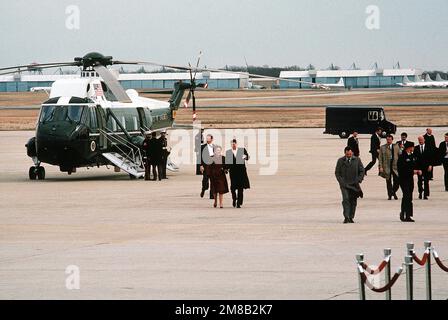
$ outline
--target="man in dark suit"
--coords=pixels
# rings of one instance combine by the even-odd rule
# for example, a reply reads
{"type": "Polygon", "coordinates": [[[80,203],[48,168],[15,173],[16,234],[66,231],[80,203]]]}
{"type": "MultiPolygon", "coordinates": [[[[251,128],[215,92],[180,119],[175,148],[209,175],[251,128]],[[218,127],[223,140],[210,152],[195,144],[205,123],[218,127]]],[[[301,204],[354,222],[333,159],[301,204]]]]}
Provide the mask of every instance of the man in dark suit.
{"type": "Polygon", "coordinates": [[[335,170],[335,175],[340,187],[343,201],[342,202],[344,219],[344,223],[354,223],[354,219],[357,205],[357,198],[363,196],[360,185],[364,177],[364,168],[360,158],[353,156],[353,152],[349,146],[344,149],[345,155],[338,159],[335,170]]]}
{"type": "Polygon", "coordinates": [[[168,134],[164,131],[162,131],[160,136],[158,140],[159,140],[160,147],[162,148],[161,153],[161,159],[159,169],[159,174],[161,177],[161,179],[168,179],[166,173],[167,160],[170,153],[166,136],[168,134]]]}
{"type": "Polygon", "coordinates": [[[204,143],[204,135],[203,137],[204,129],[202,128],[201,127],[200,132],[197,133],[195,137],[195,144],[194,149],[196,156],[196,175],[202,175],[201,171],[200,173],[201,159],[201,153],[202,149],[201,147],[204,143]]]}
{"type": "Polygon", "coordinates": [[[245,148],[238,148],[236,139],[231,140],[231,149],[227,150],[225,158],[226,160],[226,168],[228,168],[231,182],[232,203],[234,207],[240,208],[243,203],[243,195],[244,189],[250,189],[250,184],[249,179],[247,173],[245,162],[249,160],[249,154],[245,148]]]}
{"type": "Polygon", "coordinates": [[[347,146],[351,148],[353,152],[354,156],[359,157],[360,153],[359,146],[359,142],[357,136],[358,136],[358,132],[354,131],[352,134],[352,136],[348,139],[347,144],[347,146]]]}
{"type": "Polygon", "coordinates": [[[419,136],[418,139],[419,144],[414,151],[414,155],[417,161],[417,169],[423,172],[418,177],[418,185],[419,199],[423,199],[427,200],[430,194],[429,183],[430,177],[430,173],[433,169],[434,153],[433,149],[425,143],[425,140],[423,136],[419,136]]]}
{"type": "Polygon", "coordinates": [[[402,132],[404,133],[401,133],[401,140],[397,142],[397,144],[399,147],[399,154],[401,155],[404,150],[404,147],[407,141],[407,138],[408,136],[406,132],[402,132]]]}
{"type": "Polygon", "coordinates": [[[401,205],[400,220],[403,222],[415,222],[412,218],[413,214],[413,209],[412,196],[414,188],[414,180],[413,178],[414,174],[421,174],[417,169],[417,165],[415,157],[413,154],[414,148],[414,142],[407,142],[404,146],[404,150],[399,157],[397,165],[400,187],[402,191],[403,195],[401,205]]]}
{"type": "Polygon", "coordinates": [[[202,189],[200,194],[201,198],[204,197],[205,191],[210,188],[210,194],[209,198],[214,199],[212,187],[210,182],[210,178],[208,174],[208,168],[213,162],[213,158],[215,150],[215,146],[213,143],[213,136],[209,133],[206,138],[206,143],[201,146],[201,160],[200,171],[203,177],[202,180],[202,189]]]}
{"type": "Polygon", "coordinates": [[[152,131],[151,138],[147,144],[147,149],[148,153],[147,155],[149,158],[149,164],[150,166],[149,171],[151,171],[151,167],[152,167],[153,177],[154,178],[149,180],[157,180],[157,176],[160,181],[162,178],[161,173],[162,151],[162,147],[160,143],[159,139],[157,139],[157,133],[152,131]]]}
{"type": "Polygon", "coordinates": [[[448,191],[448,133],[446,133],[444,137],[445,139],[444,141],[440,143],[439,148],[439,156],[444,169],[444,175],[445,191],[448,191]]]}
{"type": "Polygon", "coordinates": [[[145,180],[150,180],[150,170],[151,164],[150,166],[149,149],[149,142],[151,138],[151,136],[150,134],[146,134],[143,142],[143,146],[142,148],[145,152],[145,164],[144,162],[145,168],[145,180]]]}
{"type": "Polygon", "coordinates": [[[381,142],[381,137],[382,129],[378,127],[374,134],[372,134],[371,139],[370,148],[370,152],[372,157],[372,161],[366,166],[365,171],[365,175],[367,175],[367,173],[375,164],[378,158],[381,142]]]}

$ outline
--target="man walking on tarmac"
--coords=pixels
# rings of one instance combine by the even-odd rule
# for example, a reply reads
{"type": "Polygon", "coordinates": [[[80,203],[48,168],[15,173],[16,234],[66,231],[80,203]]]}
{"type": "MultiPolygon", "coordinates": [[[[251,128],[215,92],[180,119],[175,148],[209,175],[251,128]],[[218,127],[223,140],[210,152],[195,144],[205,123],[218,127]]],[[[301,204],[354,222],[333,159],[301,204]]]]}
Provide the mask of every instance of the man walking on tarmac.
{"type": "Polygon", "coordinates": [[[166,135],[168,134],[164,131],[162,131],[159,140],[160,147],[162,148],[161,153],[161,162],[159,168],[159,174],[161,177],[161,179],[168,179],[166,175],[167,160],[170,153],[168,146],[166,135]]]}
{"type": "Polygon", "coordinates": [[[399,157],[397,165],[398,170],[399,182],[403,195],[401,205],[400,220],[403,222],[416,222],[412,219],[413,213],[413,201],[414,180],[413,176],[417,174],[421,175],[421,171],[417,170],[417,161],[413,155],[414,147],[414,142],[406,142],[403,153],[399,157]]]}

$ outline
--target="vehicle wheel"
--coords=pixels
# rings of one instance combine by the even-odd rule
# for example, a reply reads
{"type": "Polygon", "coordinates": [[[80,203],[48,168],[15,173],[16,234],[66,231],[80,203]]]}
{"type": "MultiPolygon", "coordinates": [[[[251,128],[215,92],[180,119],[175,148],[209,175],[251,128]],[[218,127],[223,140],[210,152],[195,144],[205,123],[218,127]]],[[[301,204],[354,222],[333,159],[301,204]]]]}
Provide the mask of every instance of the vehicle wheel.
{"type": "Polygon", "coordinates": [[[348,138],[347,137],[347,132],[343,131],[344,132],[339,133],[339,137],[342,139],[348,138]]]}
{"type": "Polygon", "coordinates": [[[384,131],[383,130],[381,134],[382,138],[385,138],[386,137],[388,133],[384,131]]]}
{"type": "Polygon", "coordinates": [[[135,180],[136,178],[134,175],[130,174],[129,175],[129,176],[131,180],[135,180]]]}
{"type": "Polygon", "coordinates": [[[44,180],[45,178],[45,171],[44,167],[40,167],[40,166],[36,168],[37,170],[37,178],[40,180],[44,180]]]}
{"type": "Polygon", "coordinates": [[[30,167],[29,170],[29,179],[31,180],[35,180],[36,178],[36,167],[30,167]]]}

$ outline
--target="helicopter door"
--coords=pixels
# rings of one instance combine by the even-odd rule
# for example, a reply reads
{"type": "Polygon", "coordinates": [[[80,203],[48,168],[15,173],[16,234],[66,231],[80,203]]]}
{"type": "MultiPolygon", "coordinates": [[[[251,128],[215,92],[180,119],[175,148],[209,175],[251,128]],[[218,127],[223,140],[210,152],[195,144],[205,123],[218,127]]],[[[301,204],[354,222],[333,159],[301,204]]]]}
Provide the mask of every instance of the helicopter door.
{"type": "Polygon", "coordinates": [[[137,109],[139,117],[139,128],[140,130],[144,130],[145,132],[149,130],[148,124],[145,113],[143,108],[140,107],[138,108],[137,109]]]}
{"type": "Polygon", "coordinates": [[[104,131],[106,131],[106,116],[104,111],[101,106],[98,105],[95,107],[97,116],[98,128],[100,129],[99,142],[100,148],[107,148],[107,140],[104,134],[104,131]]]}

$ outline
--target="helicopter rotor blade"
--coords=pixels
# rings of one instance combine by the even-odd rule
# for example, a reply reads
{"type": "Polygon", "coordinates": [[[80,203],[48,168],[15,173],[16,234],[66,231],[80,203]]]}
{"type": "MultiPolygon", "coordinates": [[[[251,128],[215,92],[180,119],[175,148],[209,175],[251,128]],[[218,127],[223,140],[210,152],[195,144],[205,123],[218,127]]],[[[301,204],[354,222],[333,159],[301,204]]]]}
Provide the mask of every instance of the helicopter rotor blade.
{"type": "Polygon", "coordinates": [[[196,66],[196,70],[194,74],[193,80],[197,79],[196,78],[197,72],[197,70],[199,66],[200,60],[202,56],[202,51],[200,51],[198,56],[196,66]]]}
{"type": "Polygon", "coordinates": [[[46,69],[62,67],[69,66],[77,66],[76,64],[72,63],[65,63],[61,64],[49,64],[41,65],[43,64],[37,65],[30,65],[18,66],[14,67],[0,68],[0,71],[4,71],[5,72],[0,72],[0,75],[5,75],[23,72],[29,72],[41,70],[46,69]],[[8,70],[10,71],[5,71],[8,70]]]}
{"type": "Polygon", "coordinates": [[[101,65],[98,65],[93,67],[95,71],[99,74],[113,94],[117,100],[124,103],[128,103],[132,102],[130,98],[125,91],[113,74],[105,67],[101,65]]]}
{"type": "Polygon", "coordinates": [[[21,65],[6,67],[0,68],[0,71],[12,70],[13,69],[21,69],[26,68],[27,70],[29,69],[45,67],[50,68],[54,66],[56,67],[61,66],[76,66],[76,63],[74,62],[55,62],[53,63],[34,63],[25,65],[21,65]]]}
{"type": "Polygon", "coordinates": [[[191,90],[190,90],[184,102],[184,107],[187,108],[189,104],[192,94],[191,90]]]}
{"type": "Polygon", "coordinates": [[[193,117],[193,121],[197,120],[196,119],[196,100],[194,92],[194,88],[191,92],[192,92],[192,96],[193,104],[192,102],[193,117]]]}

